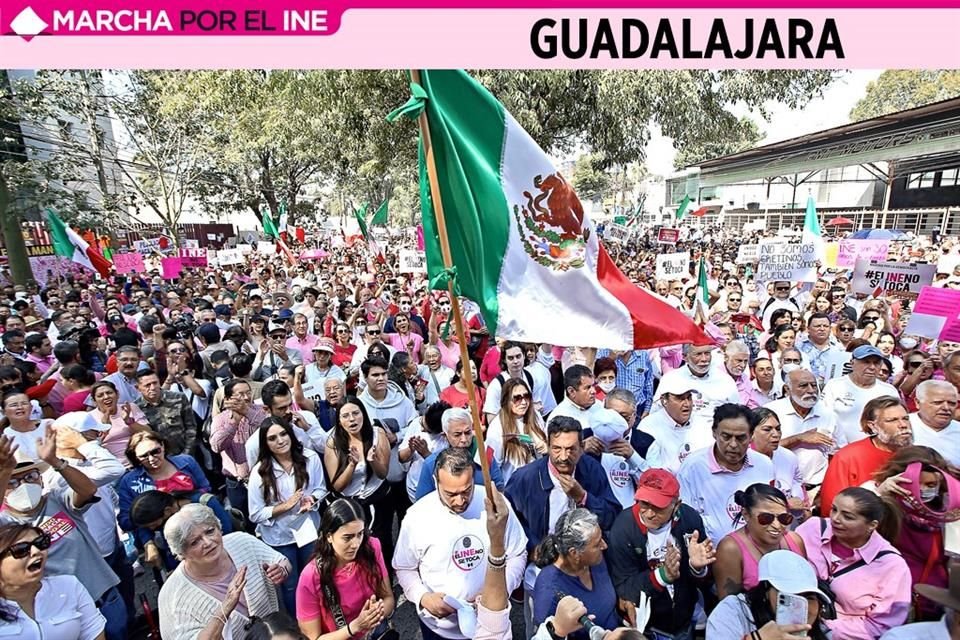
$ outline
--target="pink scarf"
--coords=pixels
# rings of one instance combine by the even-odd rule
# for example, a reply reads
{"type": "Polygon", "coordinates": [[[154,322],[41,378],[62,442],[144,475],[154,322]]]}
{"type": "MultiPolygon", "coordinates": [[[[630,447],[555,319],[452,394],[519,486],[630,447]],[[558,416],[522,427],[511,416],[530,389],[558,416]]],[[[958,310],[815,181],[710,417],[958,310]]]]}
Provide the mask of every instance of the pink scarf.
{"type": "Polygon", "coordinates": [[[934,510],[920,499],[920,480],[923,464],[919,462],[915,462],[908,465],[903,474],[910,481],[909,488],[912,495],[899,499],[906,519],[915,526],[926,529],[938,529],[945,523],[960,520],[960,480],[940,469],[936,468],[946,483],[946,491],[940,499],[942,511],[934,510]]]}

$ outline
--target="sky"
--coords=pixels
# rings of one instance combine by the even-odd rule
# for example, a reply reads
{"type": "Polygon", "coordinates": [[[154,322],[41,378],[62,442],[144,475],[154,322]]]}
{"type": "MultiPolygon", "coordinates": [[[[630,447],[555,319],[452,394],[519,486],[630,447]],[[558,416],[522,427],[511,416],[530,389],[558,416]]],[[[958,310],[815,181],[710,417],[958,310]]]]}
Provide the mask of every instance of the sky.
{"type": "MultiPolygon", "coordinates": [[[[752,114],[762,132],[766,134],[761,146],[848,123],[848,114],[859,99],[863,97],[868,83],[880,75],[883,70],[854,70],[846,72],[829,86],[822,97],[811,101],[803,109],[791,110],[778,103],[769,103],[770,121],[765,123],[757,114],[752,114]]],[[[651,174],[668,176],[674,172],[673,161],[675,153],[670,139],[661,135],[657,128],[653,127],[653,135],[648,146],[647,166],[651,174]]]]}

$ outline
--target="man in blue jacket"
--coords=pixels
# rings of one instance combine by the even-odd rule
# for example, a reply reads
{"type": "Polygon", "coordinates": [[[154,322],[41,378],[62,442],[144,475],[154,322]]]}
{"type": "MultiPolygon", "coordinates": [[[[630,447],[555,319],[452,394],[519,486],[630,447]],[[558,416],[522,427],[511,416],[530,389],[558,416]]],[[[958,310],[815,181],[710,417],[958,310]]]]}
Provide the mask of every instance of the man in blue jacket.
{"type": "MultiPolygon", "coordinates": [[[[622,507],[611,491],[605,471],[599,462],[589,456],[583,456],[583,431],[579,420],[565,416],[557,416],[548,422],[547,431],[548,455],[524,466],[514,472],[507,485],[505,492],[527,536],[529,553],[533,550],[553,528],[562,514],[576,507],[584,507],[597,515],[601,529],[606,535],[622,507]]],[[[537,629],[533,626],[532,595],[537,570],[530,564],[524,578],[524,613],[527,637],[532,637],[537,629]]]]}

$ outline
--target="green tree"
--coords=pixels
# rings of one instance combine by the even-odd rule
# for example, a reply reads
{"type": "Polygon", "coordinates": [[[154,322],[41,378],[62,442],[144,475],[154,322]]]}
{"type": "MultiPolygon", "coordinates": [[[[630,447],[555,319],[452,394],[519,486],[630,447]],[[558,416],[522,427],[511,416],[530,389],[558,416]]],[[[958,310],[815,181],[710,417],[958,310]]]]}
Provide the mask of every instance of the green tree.
{"type": "Polygon", "coordinates": [[[571,181],[579,197],[584,200],[598,200],[606,193],[611,183],[610,177],[604,169],[600,167],[601,159],[598,154],[583,154],[576,160],[571,181]]]}
{"type": "Polygon", "coordinates": [[[746,150],[754,146],[761,140],[763,136],[755,121],[746,117],[738,119],[723,119],[712,131],[706,132],[700,137],[692,136],[674,158],[674,164],[677,169],[696,165],[705,160],[724,156],[746,150]]]}
{"type": "Polygon", "coordinates": [[[864,120],[953,98],[960,96],[960,71],[954,70],[886,70],[876,79],[868,84],[864,97],[859,100],[850,113],[851,120],[856,121],[864,120]]]}

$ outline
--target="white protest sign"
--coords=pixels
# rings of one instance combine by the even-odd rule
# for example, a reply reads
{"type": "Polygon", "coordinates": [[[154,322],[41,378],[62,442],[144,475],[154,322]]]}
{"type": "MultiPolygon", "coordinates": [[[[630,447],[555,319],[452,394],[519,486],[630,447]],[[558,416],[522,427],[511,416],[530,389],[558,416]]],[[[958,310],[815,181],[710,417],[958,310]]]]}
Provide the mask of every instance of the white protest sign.
{"type": "Polygon", "coordinates": [[[755,244],[750,245],[739,245],[738,254],[736,258],[736,264],[745,264],[757,262],[759,255],[759,245],[755,244]]]}
{"type": "Polygon", "coordinates": [[[243,254],[237,249],[226,249],[218,251],[217,258],[220,265],[241,264],[244,262],[243,254]]]}
{"type": "Polygon", "coordinates": [[[621,243],[627,242],[629,235],[629,229],[624,225],[614,223],[610,223],[605,230],[605,238],[609,240],[621,243]]]}
{"type": "Polygon", "coordinates": [[[276,253],[276,245],[274,241],[258,241],[256,247],[256,251],[261,254],[270,255],[276,253]]]}
{"type": "Polygon", "coordinates": [[[816,247],[814,243],[765,243],[759,245],[758,265],[756,278],[758,282],[766,283],[780,281],[803,282],[815,282],[817,278],[817,264],[816,247]]]}
{"type": "Polygon", "coordinates": [[[658,255],[656,259],[656,278],[659,280],[675,280],[685,276],[689,275],[689,252],[678,252],[680,253],[662,254],[658,255]]]}
{"type": "Polygon", "coordinates": [[[953,270],[960,264],[960,254],[947,254],[942,256],[938,259],[937,266],[937,272],[940,273],[952,274],[953,270]]]}
{"type": "Polygon", "coordinates": [[[931,264],[903,263],[869,261],[861,258],[856,260],[851,286],[854,292],[871,294],[880,288],[885,292],[894,294],[898,297],[914,297],[918,296],[922,288],[931,284],[937,267],[931,264]]]}
{"type": "Polygon", "coordinates": [[[160,252],[160,241],[158,237],[154,239],[144,240],[133,240],[133,246],[136,252],[141,254],[148,255],[154,252],[160,252]]]}
{"type": "Polygon", "coordinates": [[[185,249],[199,249],[199,240],[193,239],[184,239],[182,243],[181,242],[181,247],[185,249]]]}
{"type": "Polygon", "coordinates": [[[399,253],[399,273],[426,273],[426,260],[424,252],[407,249],[402,249],[399,253]]]}
{"type": "Polygon", "coordinates": [[[248,255],[253,253],[254,247],[249,244],[237,244],[235,249],[241,253],[241,255],[248,255]]]}

